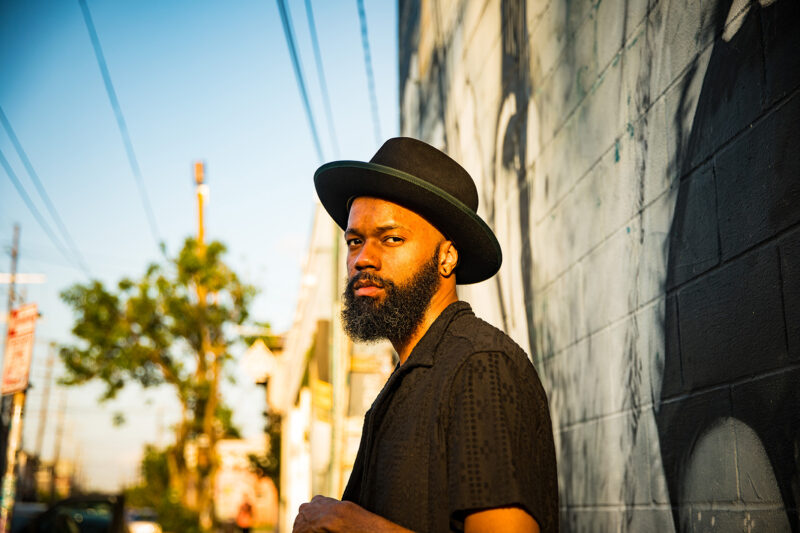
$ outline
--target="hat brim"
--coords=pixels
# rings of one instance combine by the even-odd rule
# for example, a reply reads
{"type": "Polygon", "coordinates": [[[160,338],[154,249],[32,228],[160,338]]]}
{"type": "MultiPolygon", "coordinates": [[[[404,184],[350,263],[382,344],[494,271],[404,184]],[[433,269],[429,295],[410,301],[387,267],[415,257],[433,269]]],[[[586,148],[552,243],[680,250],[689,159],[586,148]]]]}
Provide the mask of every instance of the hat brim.
{"type": "Polygon", "coordinates": [[[356,161],[333,161],[322,166],[315,172],[314,180],[319,199],[333,220],[344,230],[347,226],[350,202],[357,196],[370,196],[388,200],[408,208],[422,216],[454,243],[459,254],[459,262],[456,272],[457,284],[471,284],[490,278],[499,270],[502,260],[501,248],[492,230],[474,211],[452,195],[424,180],[399,170],[379,164],[356,161]]]}

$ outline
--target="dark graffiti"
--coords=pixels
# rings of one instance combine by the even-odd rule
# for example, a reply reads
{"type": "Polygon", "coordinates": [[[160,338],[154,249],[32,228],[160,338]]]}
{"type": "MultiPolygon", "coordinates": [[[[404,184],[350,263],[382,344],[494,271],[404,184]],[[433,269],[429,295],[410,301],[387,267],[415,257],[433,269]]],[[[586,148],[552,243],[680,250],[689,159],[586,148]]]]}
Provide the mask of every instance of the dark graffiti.
{"type": "MultiPolygon", "coordinates": [[[[531,92],[531,76],[529,71],[526,2],[518,0],[502,0],[501,5],[502,55],[501,102],[505,103],[512,97],[515,103],[514,112],[506,122],[501,120],[502,106],[498,113],[498,123],[497,140],[502,139],[500,152],[493,155],[497,159],[495,168],[501,168],[506,179],[510,179],[518,192],[517,201],[520,247],[520,257],[506,257],[510,261],[520,261],[522,276],[521,282],[524,301],[529,345],[532,351],[536,345],[533,315],[532,255],[529,231],[530,225],[530,189],[527,182],[527,145],[528,103],[531,92]]],[[[506,323],[506,305],[498,276],[496,280],[500,308],[506,323]]],[[[504,178],[496,175],[492,177],[496,181],[504,178]]],[[[494,209],[490,216],[494,219],[494,209]]],[[[509,330],[507,323],[503,327],[509,330]]]]}
{"type": "MultiPolygon", "coordinates": [[[[800,5],[790,0],[780,0],[765,8],[754,3],[733,36],[716,39],[704,78],[691,129],[685,141],[679,134],[674,163],[680,174],[677,202],[670,236],[665,329],[666,355],[659,409],[656,416],[661,450],[676,530],[692,530],[680,508],[691,504],[687,482],[692,456],[702,436],[724,420],[733,419],[752,429],[763,447],[775,476],[791,530],[799,531],[797,512],[800,495],[798,480],[798,451],[800,444],[800,373],[798,369],[797,304],[800,300],[800,264],[800,158],[798,148],[800,117],[800,61],[800,5]]],[[[716,9],[716,33],[721,36],[732,3],[721,1],[716,9]]],[[[740,443],[736,449],[738,469],[746,470],[749,451],[740,443]]],[[[673,126],[680,132],[685,105],[680,106],[673,126]]],[[[775,518],[764,516],[761,525],[770,531],[775,518]]],[[[712,470],[708,470],[708,482],[723,483],[712,470]]]]}

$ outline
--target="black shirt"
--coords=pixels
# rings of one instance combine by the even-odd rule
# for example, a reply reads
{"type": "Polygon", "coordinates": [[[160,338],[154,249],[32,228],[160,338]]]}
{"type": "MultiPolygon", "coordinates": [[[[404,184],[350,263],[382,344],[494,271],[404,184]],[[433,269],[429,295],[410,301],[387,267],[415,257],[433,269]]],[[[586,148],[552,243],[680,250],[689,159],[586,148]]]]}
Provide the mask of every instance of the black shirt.
{"type": "Polygon", "coordinates": [[[554,442],[546,395],[534,368],[521,348],[502,332],[476,317],[466,302],[454,302],[443,311],[416,346],[404,364],[396,368],[366,414],[361,441],[354,467],[343,497],[393,522],[418,532],[463,531],[463,519],[472,512],[499,507],[518,506],[536,519],[543,533],[558,531],[558,499],[554,442]]]}

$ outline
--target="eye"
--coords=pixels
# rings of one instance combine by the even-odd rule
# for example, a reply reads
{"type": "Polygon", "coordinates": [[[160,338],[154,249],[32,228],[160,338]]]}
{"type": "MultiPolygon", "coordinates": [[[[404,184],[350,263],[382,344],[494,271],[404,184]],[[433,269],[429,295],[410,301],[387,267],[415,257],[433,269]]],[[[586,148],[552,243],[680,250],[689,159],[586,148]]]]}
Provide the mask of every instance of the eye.
{"type": "Polygon", "coordinates": [[[384,242],[391,245],[396,245],[401,244],[405,241],[402,237],[396,236],[389,236],[384,239],[384,242]]]}
{"type": "Polygon", "coordinates": [[[360,245],[362,242],[360,238],[355,237],[346,239],[346,242],[347,246],[351,248],[360,245]]]}

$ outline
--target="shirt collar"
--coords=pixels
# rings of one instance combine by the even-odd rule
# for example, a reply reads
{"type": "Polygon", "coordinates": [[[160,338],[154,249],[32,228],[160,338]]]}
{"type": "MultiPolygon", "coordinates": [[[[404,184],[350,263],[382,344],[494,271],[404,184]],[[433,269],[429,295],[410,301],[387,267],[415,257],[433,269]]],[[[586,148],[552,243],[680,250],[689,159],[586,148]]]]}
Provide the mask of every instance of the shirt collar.
{"type": "Polygon", "coordinates": [[[466,311],[471,312],[471,307],[467,302],[461,301],[457,301],[450,304],[445,308],[431,325],[423,336],[413,349],[405,363],[398,368],[401,370],[406,370],[418,366],[424,366],[431,367],[434,363],[434,354],[443,336],[452,320],[459,314],[466,311]]]}

